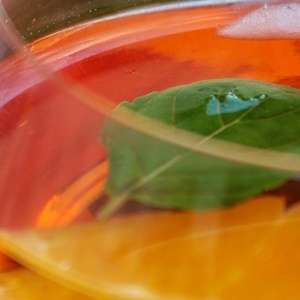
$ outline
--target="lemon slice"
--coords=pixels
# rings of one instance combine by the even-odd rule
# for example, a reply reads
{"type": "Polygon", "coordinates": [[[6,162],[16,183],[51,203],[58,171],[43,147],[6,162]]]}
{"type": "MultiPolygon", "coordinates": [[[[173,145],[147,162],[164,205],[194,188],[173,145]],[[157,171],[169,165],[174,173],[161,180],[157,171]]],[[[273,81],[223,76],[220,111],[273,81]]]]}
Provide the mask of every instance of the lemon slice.
{"type": "Polygon", "coordinates": [[[61,229],[18,233],[1,232],[0,237],[0,245],[4,252],[41,275],[74,290],[99,299],[152,299],[198,299],[215,299],[207,298],[220,293],[234,282],[242,279],[245,275],[242,270],[245,261],[251,263],[257,247],[263,246],[275,221],[282,216],[283,202],[281,198],[266,197],[250,201],[234,208],[207,213],[154,212],[145,214],[117,217],[105,222],[98,222],[61,229]]]}

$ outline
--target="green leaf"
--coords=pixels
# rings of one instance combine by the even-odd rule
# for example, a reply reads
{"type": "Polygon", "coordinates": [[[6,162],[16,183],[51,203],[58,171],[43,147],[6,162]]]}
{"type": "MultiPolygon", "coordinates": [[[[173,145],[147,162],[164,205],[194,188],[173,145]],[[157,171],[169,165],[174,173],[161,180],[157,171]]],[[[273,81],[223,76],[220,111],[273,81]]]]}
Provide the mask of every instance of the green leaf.
{"type": "MultiPolygon", "coordinates": [[[[111,119],[106,122],[102,134],[103,141],[107,148],[110,170],[106,191],[112,199],[107,210],[112,210],[125,200],[130,199],[158,207],[200,210],[228,206],[279,186],[293,175],[289,172],[264,168],[260,166],[239,163],[195,152],[124,126],[111,119]]],[[[297,89],[255,81],[231,79],[204,81],[153,93],[136,99],[132,103],[124,102],[115,109],[115,113],[125,107],[144,116],[157,120],[171,126],[204,136],[203,143],[216,139],[258,148],[298,154],[300,150],[299,134],[300,130],[300,93],[297,89]]]]}

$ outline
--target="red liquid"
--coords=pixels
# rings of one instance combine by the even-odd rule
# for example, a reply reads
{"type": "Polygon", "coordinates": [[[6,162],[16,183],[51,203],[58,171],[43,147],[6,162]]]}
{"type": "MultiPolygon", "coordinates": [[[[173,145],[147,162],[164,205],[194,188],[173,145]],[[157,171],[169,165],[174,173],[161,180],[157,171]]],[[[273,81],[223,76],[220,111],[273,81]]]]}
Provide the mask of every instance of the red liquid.
{"type": "MultiPolygon", "coordinates": [[[[238,9],[229,7],[203,8],[156,13],[88,24],[49,36],[30,45],[30,49],[51,68],[66,78],[71,79],[98,95],[104,96],[115,104],[123,100],[130,100],[138,96],[177,85],[205,79],[235,77],[270,81],[300,87],[300,44],[298,40],[253,40],[231,39],[220,36],[218,30],[252,8],[246,6],[238,9]]],[[[101,123],[103,116],[83,104],[73,95],[56,83],[44,80],[30,63],[19,57],[12,57],[2,64],[0,71],[1,106],[0,117],[0,197],[1,201],[0,226],[17,228],[35,226],[39,214],[51,196],[62,191],[77,178],[104,159],[105,153],[100,140],[101,123]]],[[[86,211],[79,219],[90,219],[90,214],[86,211]]]]}

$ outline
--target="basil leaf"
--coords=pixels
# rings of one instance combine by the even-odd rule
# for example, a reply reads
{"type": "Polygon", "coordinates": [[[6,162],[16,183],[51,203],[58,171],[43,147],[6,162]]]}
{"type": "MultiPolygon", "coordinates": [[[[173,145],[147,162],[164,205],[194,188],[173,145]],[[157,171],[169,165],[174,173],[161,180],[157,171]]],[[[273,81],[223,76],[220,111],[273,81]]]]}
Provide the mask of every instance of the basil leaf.
{"type": "MultiPolygon", "coordinates": [[[[252,165],[239,163],[194,152],[126,127],[112,120],[107,120],[102,133],[103,141],[107,148],[110,170],[106,191],[113,201],[120,202],[129,199],[159,207],[166,208],[195,209],[200,210],[228,206],[279,186],[291,177],[292,173],[268,169],[252,165]]],[[[300,130],[300,91],[292,88],[256,81],[231,79],[210,80],[173,88],[160,92],[156,92],[136,99],[132,102],[123,102],[116,110],[124,107],[150,118],[187,131],[206,136],[206,140],[217,139],[263,149],[296,153],[300,152],[299,134],[300,130]]]]}

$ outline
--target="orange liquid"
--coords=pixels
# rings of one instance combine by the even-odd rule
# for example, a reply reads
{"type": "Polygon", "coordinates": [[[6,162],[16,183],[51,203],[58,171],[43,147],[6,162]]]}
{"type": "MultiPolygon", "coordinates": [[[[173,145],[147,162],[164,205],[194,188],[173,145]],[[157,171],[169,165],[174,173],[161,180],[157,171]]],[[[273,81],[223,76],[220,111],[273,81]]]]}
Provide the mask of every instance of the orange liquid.
{"type": "MultiPolygon", "coordinates": [[[[138,96],[177,85],[206,79],[234,77],[263,80],[300,87],[300,41],[291,39],[262,40],[231,39],[219,35],[219,30],[254,8],[247,6],[236,8],[230,6],[218,7],[186,9],[153,13],[90,23],[51,35],[29,45],[31,51],[49,68],[98,95],[103,96],[115,105],[123,100],[131,100],[138,96]]],[[[45,80],[25,58],[14,56],[4,62],[0,72],[2,94],[0,116],[0,156],[2,160],[0,171],[0,196],[1,202],[0,227],[19,228],[36,226],[50,200],[64,191],[83,174],[105,160],[105,151],[99,138],[103,116],[83,104],[66,90],[49,80],[45,80]]],[[[93,218],[88,209],[75,218],[82,221],[93,218]]],[[[55,205],[50,208],[55,211],[55,205]]]]}

